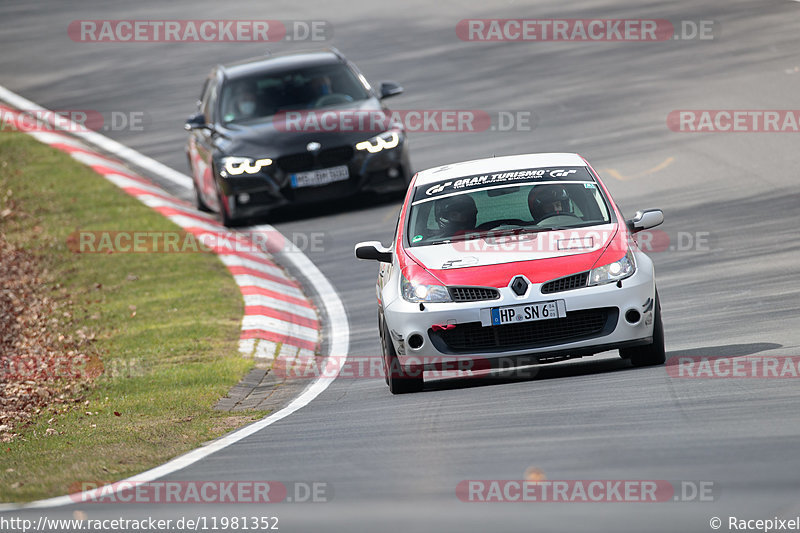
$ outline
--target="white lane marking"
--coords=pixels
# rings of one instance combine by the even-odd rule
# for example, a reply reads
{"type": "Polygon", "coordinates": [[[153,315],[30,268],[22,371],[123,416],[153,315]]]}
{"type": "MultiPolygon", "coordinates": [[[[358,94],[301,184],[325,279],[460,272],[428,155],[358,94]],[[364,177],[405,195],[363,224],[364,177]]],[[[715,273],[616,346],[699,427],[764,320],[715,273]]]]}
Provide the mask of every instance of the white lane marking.
{"type": "MultiPolygon", "coordinates": [[[[191,208],[184,204],[181,204],[166,200],[161,197],[141,197],[140,201],[151,208],[162,207],[175,209],[190,215],[198,216],[210,223],[216,222],[214,218],[206,215],[191,208]]],[[[161,193],[163,196],[163,189],[161,193]]]]}
{"type": "MultiPolygon", "coordinates": [[[[122,482],[149,482],[166,476],[189,466],[287,417],[307,405],[328,388],[338,374],[348,355],[350,343],[350,328],[343,302],[330,282],[312,261],[300,249],[294,249],[283,255],[300,271],[315,291],[329,321],[329,335],[330,343],[324,369],[317,378],[296,398],[285,407],[265,418],[213,441],[200,448],[191,451],[164,464],[129,478],[107,488],[114,493],[122,482]]],[[[192,186],[190,178],[129,148],[98,134],[93,134],[90,142],[122,159],[133,162],[138,166],[187,188],[192,186]]],[[[64,506],[80,502],[85,493],[78,493],[21,504],[0,504],[0,511],[28,508],[43,508],[64,506]]],[[[45,109],[0,86],[0,99],[22,109],[45,109]]],[[[270,225],[264,225],[270,231],[278,231],[270,225]]]]}
{"type": "Polygon", "coordinates": [[[120,188],[137,188],[143,191],[147,191],[158,195],[164,194],[163,189],[141,183],[141,182],[131,179],[119,174],[108,173],[103,175],[104,177],[120,188]]]}
{"type": "Polygon", "coordinates": [[[177,214],[165,215],[175,223],[182,228],[195,228],[203,230],[215,237],[220,233],[221,229],[219,225],[212,221],[208,221],[208,222],[191,217],[177,214]]]}
{"type": "Polygon", "coordinates": [[[254,351],[257,339],[240,339],[239,344],[239,352],[246,356],[251,356],[254,351]]]}
{"type": "Polygon", "coordinates": [[[315,328],[308,328],[308,327],[263,315],[244,315],[242,323],[242,331],[255,330],[264,330],[315,343],[319,340],[319,331],[315,328]]]}
{"type": "Polygon", "coordinates": [[[297,305],[275,298],[263,295],[253,294],[255,295],[244,295],[245,307],[264,306],[277,310],[289,312],[295,315],[314,320],[318,319],[317,315],[314,309],[297,305]]]}
{"type": "Polygon", "coordinates": [[[69,152],[72,158],[91,167],[96,166],[101,166],[122,172],[126,172],[130,173],[133,172],[131,169],[119,163],[104,157],[83,152],[69,152]]]}
{"type": "Polygon", "coordinates": [[[42,143],[49,144],[63,144],[78,149],[89,149],[86,145],[62,134],[47,132],[32,131],[34,132],[27,132],[42,143]]]}
{"type": "MultiPolygon", "coordinates": [[[[103,135],[92,131],[81,131],[80,126],[69,120],[72,135],[81,139],[99,148],[148,171],[187,189],[192,188],[192,179],[185,175],[165,165],[103,135]]],[[[50,111],[9,90],[3,86],[0,86],[0,99],[21,110],[46,112],[50,111]]]]}
{"type": "Polygon", "coordinates": [[[225,265],[231,267],[237,266],[244,267],[278,277],[289,279],[284,272],[278,267],[269,265],[253,260],[248,259],[237,255],[229,254],[223,254],[219,257],[225,265]]]}
{"type": "Polygon", "coordinates": [[[268,340],[260,339],[253,352],[253,357],[260,359],[274,359],[276,355],[278,347],[277,343],[268,340]]]}
{"type": "Polygon", "coordinates": [[[235,274],[234,278],[238,286],[253,286],[271,290],[289,296],[301,299],[305,297],[301,291],[295,287],[287,284],[262,278],[247,274],[235,274]]]}

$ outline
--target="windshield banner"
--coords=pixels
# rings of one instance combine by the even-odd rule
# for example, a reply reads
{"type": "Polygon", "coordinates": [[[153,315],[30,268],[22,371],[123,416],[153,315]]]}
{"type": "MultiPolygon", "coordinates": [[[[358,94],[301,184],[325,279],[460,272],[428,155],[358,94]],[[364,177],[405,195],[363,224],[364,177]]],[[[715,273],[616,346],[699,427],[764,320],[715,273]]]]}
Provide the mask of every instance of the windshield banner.
{"type": "Polygon", "coordinates": [[[489,187],[499,187],[552,181],[569,182],[577,181],[584,182],[595,182],[587,167],[580,166],[564,167],[519,169],[485,174],[472,175],[417,187],[414,197],[414,203],[453,194],[489,187]]]}

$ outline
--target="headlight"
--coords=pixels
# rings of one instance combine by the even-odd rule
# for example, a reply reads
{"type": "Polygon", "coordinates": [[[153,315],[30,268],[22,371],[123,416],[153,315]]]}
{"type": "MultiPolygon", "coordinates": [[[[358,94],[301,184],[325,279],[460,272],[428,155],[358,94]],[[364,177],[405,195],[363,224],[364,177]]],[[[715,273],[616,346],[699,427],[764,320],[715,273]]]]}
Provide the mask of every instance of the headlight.
{"type": "Polygon", "coordinates": [[[405,276],[401,276],[401,291],[402,295],[405,300],[413,303],[428,302],[452,302],[447,288],[441,285],[433,285],[417,284],[406,279],[405,276]]]}
{"type": "Polygon", "coordinates": [[[591,270],[589,278],[589,285],[599,285],[619,281],[629,277],[633,275],[635,271],[635,263],[632,251],[629,248],[625,255],[617,261],[591,270]]]}
{"type": "Polygon", "coordinates": [[[365,150],[371,153],[377,153],[385,149],[391,149],[398,146],[400,138],[400,133],[394,129],[383,133],[368,140],[357,143],[354,147],[358,150],[365,150]]]}
{"type": "Polygon", "coordinates": [[[262,169],[271,165],[273,161],[269,158],[255,159],[245,157],[227,156],[221,159],[225,171],[228,175],[237,176],[245,173],[248,174],[255,174],[261,172],[262,169]]]}

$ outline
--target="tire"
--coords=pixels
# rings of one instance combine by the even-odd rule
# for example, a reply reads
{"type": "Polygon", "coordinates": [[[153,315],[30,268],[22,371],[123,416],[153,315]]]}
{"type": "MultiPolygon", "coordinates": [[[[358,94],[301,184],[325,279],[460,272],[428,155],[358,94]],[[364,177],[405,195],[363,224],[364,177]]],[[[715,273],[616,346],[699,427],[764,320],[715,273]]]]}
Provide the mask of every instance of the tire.
{"type": "Polygon", "coordinates": [[[200,193],[199,189],[193,179],[193,185],[195,196],[195,203],[198,210],[202,212],[208,213],[213,212],[208,206],[203,200],[200,193]]]}
{"type": "Polygon", "coordinates": [[[382,333],[381,340],[383,356],[383,364],[386,381],[392,394],[404,394],[418,392],[422,391],[424,383],[423,378],[422,369],[409,371],[405,371],[400,368],[396,353],[393,345],[390,339],[388,328],[384,325],[382,328],[382,333]]]}
{"type": "Polygon", "coordinates": [[[202,199],[200,192],[194,177],[194,169],[191,160],[187,155],[187,160],[191,176],[192,176],[193,187],[195,199],[195,204],[198,210],[202,212],[210,213],[212,211],[208,206],[202,199]]]}
{"type": "Polygon", "coordinates": [[[663,322],[661,316],[661,310],[659,297],[656,290],[655,313],[653,331],[653,342],[648,345],[618,350],[622,359],[629,359],[634,367],[639,367],[661,365],[665,363],[666,358],[664,342],[663,322]]]}
{"type": "Polygon", "coordinates": [[[228,227],[234,227],[238,222],[238,220],[230,217],[227,210],[225,206],[225,198],[221,191],[218,191],[219,212],[217,213],[217,217],[219,221],[223,226],[228,227]]]}

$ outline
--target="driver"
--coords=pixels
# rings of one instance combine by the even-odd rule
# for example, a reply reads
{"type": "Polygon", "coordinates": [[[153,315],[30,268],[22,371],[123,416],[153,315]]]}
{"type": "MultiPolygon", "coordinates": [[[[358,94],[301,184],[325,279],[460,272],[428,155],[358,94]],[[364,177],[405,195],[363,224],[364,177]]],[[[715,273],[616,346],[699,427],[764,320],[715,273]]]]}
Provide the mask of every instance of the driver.
{"type": "Polygon", "coordinates": [[[572,203],[568,194],[562,185],[540,185],[532,188],[528,196],[528,207],[535,223],[552,216],[561,215],[573,215],[572,203]]]}
{"type": "Polygon", "coordinates": [[[442,233],[442,236],[455,236],[456,234],[475,230],[477,217],[477,208],[474,200],[468,194],[463,194],[437,200],[434,205],[434,215],[438,226],[442,233]]]}
{"type": "Polygon", "coordinates": [[[322,75],[316,77],[311,80],[311,87],[316,99],[326,95],[332,94],[332,83],[330,77],[326,75],[322,75]]]}
{"type": "Polygon", "coordinates": [[[257,105],[257,99],[254,85],[247,83],[239,86],[236,91],[235,100],[236,111],[239,118],[251,118],[256,115],[257,105]]]}

